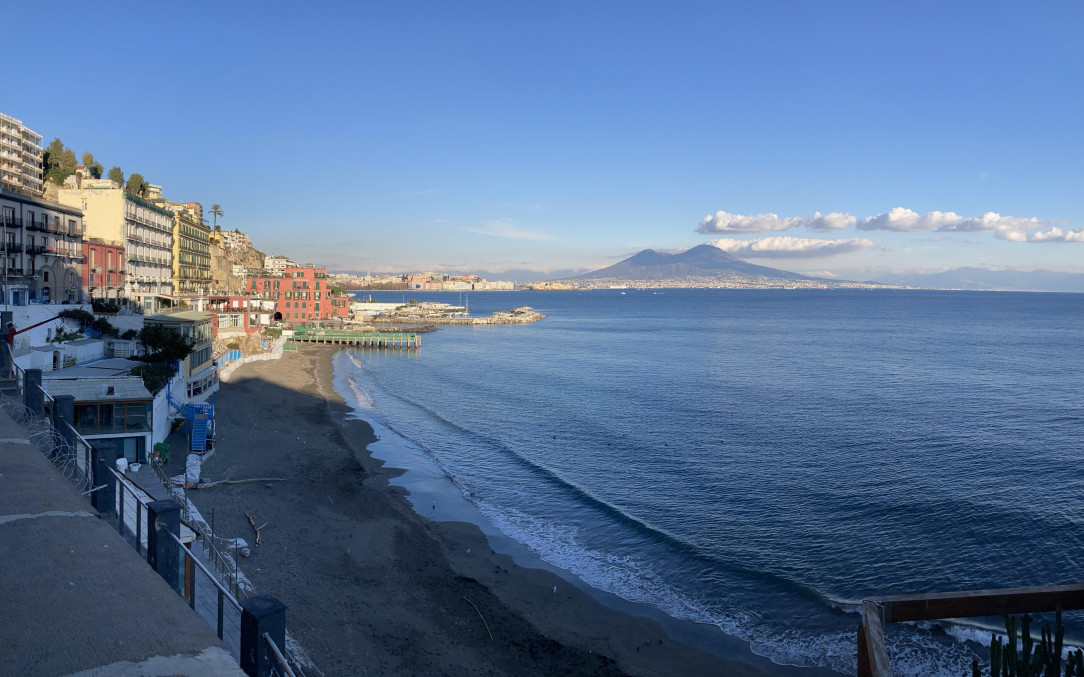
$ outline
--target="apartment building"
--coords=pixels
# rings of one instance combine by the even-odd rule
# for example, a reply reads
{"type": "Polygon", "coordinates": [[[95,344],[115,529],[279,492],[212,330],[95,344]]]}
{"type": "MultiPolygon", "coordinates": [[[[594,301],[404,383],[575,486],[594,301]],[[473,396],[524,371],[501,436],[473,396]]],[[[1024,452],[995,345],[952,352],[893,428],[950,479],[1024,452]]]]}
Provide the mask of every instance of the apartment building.
{"type": "Polygon", "coordinates": [[[0,183],[15,190],[39,197],[44,192],[43,173],[43,150],[41,144],[43,137],[23,125],[22,121],[0,112],[0,183]]]}
{"type": "Polygon", "coordinates": [[[211,283],[210,228],[201,222],[186,208],[174,211],[173,246],[173,285],[175,293],[180,296],[189,296],[210,293],[211,283]]]}
{"type": "Polygon", "coordinates": [[[106,180],[83,180],[81,189],[59,189],[58,194],[60,203],[82,210],[86,235],[108,241],[123,241],[125,264],[125,296],[146,313],[153,313],[164,307],[172,304],[174,294],[173,281],[173,249],[174,213],[139,197],[127,193],[113,182],[106,180]]]}
{"type": "Polygon", "coordinates": [[[101,238],[85,238],[82,243],[83,261],[82,285],[85,296],[91,300],[98,299],[126,299],[126,269],[123,241],[108,241],[101,238]]]}
{"type": "Polygon", "coordinates": [[[315,321],[349,317],[349,297],[332,294],[325,269],[308,264],[304,267],[287,267],[281,277],[252,277],[247,280],[247,289],[252,297],[276,301],[274,319],[289,323],[305,323],[315,321]]]}
{"type": "Polygon", "coordinates": [[[83,215],[78,209],[16,192],[0,189],[0,280],[3,288],[0,297],[4,303],[12,305],[25,305],[29,303],[82,302],[82,263],[83,215]]]}
{"type": "Polygon", "coordinates": [[[171,329],[183,336],[193,350],[178,366],[178,375],[186,382],[187,398],[202,401],[218,388],[218,377],[212,354],[214,331],[212,323],[216,318],[210,313],[194,311],[177,311],[145,317],[144,326],[159,326],[171,329]]]}
{"type": "Polygon", "coordinates": [[[231,249],[243,249],[251,246],[251,241],[247,234],[239,231],[227,231],[223,230],[220,235],[224,246],[231,249]]]}
{"type": "Polygon", "coordinates": [[[264,268],[269,276],[281,276],[287,268],[297,267],[297,264],[285,256],[265,256],[264,263],[264,268]]]}

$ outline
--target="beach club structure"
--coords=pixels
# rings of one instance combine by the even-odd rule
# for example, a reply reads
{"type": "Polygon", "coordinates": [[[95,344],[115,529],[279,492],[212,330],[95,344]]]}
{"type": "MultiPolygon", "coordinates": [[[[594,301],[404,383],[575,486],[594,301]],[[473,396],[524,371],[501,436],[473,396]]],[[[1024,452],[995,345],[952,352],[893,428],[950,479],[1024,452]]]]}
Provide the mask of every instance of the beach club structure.
{"type": "Polygon", "coordinates": [[[214,331],[212,327],[214,316],[210,313],[195,311],[180,311],[149,316],[144,319],[144,326],[159,326],[175,330],[188,341],[193,351],[179,364],[179,374],[186,385],[185,400],[204,400],[218,388],[218,377],[212,354],[214,331]]]}

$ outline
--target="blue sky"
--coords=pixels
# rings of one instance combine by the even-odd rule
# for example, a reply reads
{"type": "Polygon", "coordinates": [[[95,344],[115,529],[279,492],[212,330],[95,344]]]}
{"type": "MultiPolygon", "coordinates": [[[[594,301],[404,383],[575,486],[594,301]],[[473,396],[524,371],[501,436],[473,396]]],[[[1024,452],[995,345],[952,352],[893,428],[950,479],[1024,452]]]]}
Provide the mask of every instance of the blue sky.
{"type": "Polygon", "coordinates": [[[1084,271],[1084,6],[1079,2],[765,2],[25,3],[5,9],[8,64],[0,109],[50,139],[163,185],[169,199],[223,205],[223,226],[248,232],[259,249],[342,270],[534,269],[540,272],[604,267],[647,247],[671,251],[711,241],[757,263],[793,270],[854,277],[882,270],[939,270],[966,265],[1084,271]]]}

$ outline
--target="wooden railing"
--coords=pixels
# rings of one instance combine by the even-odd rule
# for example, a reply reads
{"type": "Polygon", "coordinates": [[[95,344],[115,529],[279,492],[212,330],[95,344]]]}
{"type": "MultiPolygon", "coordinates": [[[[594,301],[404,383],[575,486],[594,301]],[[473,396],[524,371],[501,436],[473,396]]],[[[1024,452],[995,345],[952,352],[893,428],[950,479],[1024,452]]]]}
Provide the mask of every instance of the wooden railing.
{"type": "Polygon", "coordinates": [[[857,634],[858,677],[891,677],[892,673],[886,648],[884,627],[887,623],[898,622],[1051,612],[1059,607],[1063,610],[1084,610],[1084,585],[1051,586],[889,596],[863,600],[861,612],[862,621],[857,634]]]}

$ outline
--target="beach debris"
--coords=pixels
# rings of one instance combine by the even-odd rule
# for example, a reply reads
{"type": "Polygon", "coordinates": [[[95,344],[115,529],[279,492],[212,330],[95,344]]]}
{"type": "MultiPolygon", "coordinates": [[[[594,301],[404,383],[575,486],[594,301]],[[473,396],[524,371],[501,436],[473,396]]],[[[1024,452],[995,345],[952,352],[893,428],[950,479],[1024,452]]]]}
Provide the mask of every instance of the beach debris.
{"type": "Polygon", "coordinates": [[[553,594],[556,595],[557,591],[557,586],[554,586],[553,589],[553,594]]]}
{"type": "Polygon", "coordinates": [[[229,548],[234,549],[236,553],[244,557],[250,557],[251,551],[245,539],[241,538],[236,538],[232,539],[224,539],[229,548]]]}
{"type": "Polygon", "coordinates": [[[464,596],[463,597],[464,600],[471,604],[471,606],[475,608],[477,614],[482,621],[485,626],[492,642],[493,638],[494,639],[491,631],[488,625],[477,606],[470,600],[464,596]]]}
{"type": "Polygon", "coordinates": [[[185,477],[185,484],[186,488],[192,488],[200,483],[201,463],[201,458],[197,454],[191,453],[186,456],[185,477]]]}
{"type": "Polygon", "coordinates": [[[255,534],[255,546],[259,548],[261,535],[261,530],[269,525],[266,523],[258,527],[257,527],[255,522],[249,513],[246,510],[245,515],[248,521],[254,530],[255,534]]]}
{"type": "Polygon", "coordinates": [[[256,482],[270,482],[287,481],[287,478],[249,478],[251,479],[231,480],[203,481],[187,486],[190,489],[204,489],[224,485],[242,484],[256,482]]]}

